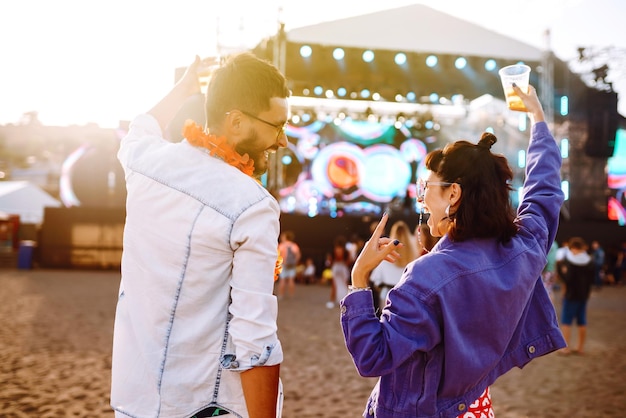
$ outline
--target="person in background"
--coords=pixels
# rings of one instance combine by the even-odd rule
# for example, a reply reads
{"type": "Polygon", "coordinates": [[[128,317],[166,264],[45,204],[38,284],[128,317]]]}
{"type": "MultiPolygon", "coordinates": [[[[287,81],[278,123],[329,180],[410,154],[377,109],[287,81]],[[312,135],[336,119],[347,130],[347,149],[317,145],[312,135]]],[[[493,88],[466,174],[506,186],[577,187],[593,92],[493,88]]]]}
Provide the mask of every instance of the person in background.
{"type": "Polygon", "coordinates": [[[280,300],[285,294],[285,289],[287,289],[288,296],[293,297],[295,294],[295,284],[297,273],[297,268],[301,258],[301,252],[299,246],[294,242],[295,236],[292,231],[285,231],[280,234],[279,251],[283,261],[282,270],[280,273],[277,294],[280,300]]]}
{"type": "Polygon", "coordinates": [[[542,273],[542,279],[546,290],[550,298],[554,302],[554,289],[556,281],[556,265],[557,261],[556,258],[557,252],[559,248],[557,243],[558,242],[554,241],[551,246],[549,251],[547,255],[547,261],[542,273]]]}
{"type": "Polygon", "coordinates": [[[398,259],[394,263],[384,262],[378,265],[372,272],[370,278],[371,282],[379,289],[379,302],[374,306],[384,307],[387,294],[391,288],[392,288],[398,283],[407,264],[418,257],[418,250],[410,229],[406,223],[400,220],[395,222],[391,228],[389,236],[390,239],[398,240],[404,244],[398,251],[400,255],[398,259]]]}
{"type": "Polygon", "coordinates": [[[504,155],[492,153],[491,148],[496,141],[495,134],[484,133],[477,144],[461,140],[429,153],[424,160],[429,176],[418,183],[418,197],[429,215],[428,224],[432,235],[442,237],[430,252],[409,263],[400,282],[387,294],[387,303],[379,319],[375,314],[367,278],[383,260],[394,262],[400,257],[398,249],[404,244],[397,240],[381,237],[388,219],[385,214],[356,261],[351,276],[351,291],[341,302],[341,322],[346,345],[358,371],[363,376],[379,378],[365,407],[363,417],[451,417],[494,416],[489,389],[498,377],[514,367],[522,367],[530,361],[565,346],[553,306],[543,286],[541,275],[547,254],[556,235],[563,196],[560,177],[561,157],[559,149],[545,122],[543,111],[534,88],[530,86],[527,94],[515,86],[515,93],[523,100],[532,124],[522,196],[516,215],[510,200],[512,171],[504,155]]]}
{"type": "Polygon", "coordinates": [[[348,293],[348,284],[350,277],[350,270],[348,265],[349,256],[345,246],[346,242],[345,237],[340,236],[335,239],[335,242],[333,248],[333,255],[332,264],[330,268],[332,276],[332,284],[329,301],[327,302],[326,307],[330,309],[334,308],[337,303],[348,293]]]}
{"type": "Polygon", "coordinates": [[[279,204],[257,180],[268,168],[268,155],[287,145],[284,127],[288,119],[290,93],[285,78],[276,67],[248,53],[234,55],[213,71],[206,95],[206,129],[191,122],[185,125],[184,141],[173,143],[163,139],[167,126],[185,101],[200,91],[198,72],[203,64],[198,57],[168,94],[145,114],[135,117],[117,155],[125,171],[127,195],[120,288],[113,335],[111,403],[117,417],[190,417],[229,416],[274,418],[281,415],[280,365],[283,359],[282,347],[277,335],[277,300],[273,294],[275,275],[278,268],[279,204]]]}
{"type": "Polygon", "coordinates": [[[626,269],[626,241],[622,241],[618,247],[614,265],[612,270],[613,274],[613,285],[622,285],[622,278],[623,274],[626,269]]]}
{"type": "MultiPolygon", "coordinates": [[[[563,301],[561,320],[561,326],[564,337],[569,346],[571,334],[571,327],[574,320],[576,320],[578,336],[578,343],[573,352],[579,354],[583,354],[586,337],[586,321],[587,302],[591,293],[591,289],[594,281],[592,259],[587,252],[587,246],[584,240],[578,237],[573,237],[568,242],[568,250],[563,259],[558,262],[557,267],[559,272],[559,276],[564,284],[565,290],[563,301]]],[[[561,349],[560,353],[565,354],[572,352],[569,347],[561,349]]]]}
{"type": "Polygon", "coordinates": [[[605,258],[605,253],[598,240],[593,240],[591,244],[591,255],[593,263],[594,271],[594,284],[596,288],[601,288],[603,284],[603,278],[605,258]]]}
{"type": "Polygon", "coordinates": [[[314,261],[312,257],[306,257],[303,273],[303,280],[305,285],[311,284],[315,284],[317,280],[316,273],[316,269],[314,261]]]}

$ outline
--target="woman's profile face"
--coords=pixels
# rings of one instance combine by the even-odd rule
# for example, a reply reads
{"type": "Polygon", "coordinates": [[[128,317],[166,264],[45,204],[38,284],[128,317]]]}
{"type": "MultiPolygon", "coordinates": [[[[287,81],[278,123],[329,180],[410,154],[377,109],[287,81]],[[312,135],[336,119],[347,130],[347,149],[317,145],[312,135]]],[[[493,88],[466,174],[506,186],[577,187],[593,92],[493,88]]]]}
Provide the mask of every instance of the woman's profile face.
{"type": "Polygon", "coordinates": [[[432,172],[430,172],[426,180],[427,181],[424,193],[424,210],[430,214],[429,218],[427,222],[430,232],[433,237],[441,237],[445,231],[439,231],[438,224],[439,226],[441,220],[447,216],[445,212],[446,209],[450,203],[449,193],[450,195],[450,186],[440,185],[443,181],[441,178],[432,172]]]}

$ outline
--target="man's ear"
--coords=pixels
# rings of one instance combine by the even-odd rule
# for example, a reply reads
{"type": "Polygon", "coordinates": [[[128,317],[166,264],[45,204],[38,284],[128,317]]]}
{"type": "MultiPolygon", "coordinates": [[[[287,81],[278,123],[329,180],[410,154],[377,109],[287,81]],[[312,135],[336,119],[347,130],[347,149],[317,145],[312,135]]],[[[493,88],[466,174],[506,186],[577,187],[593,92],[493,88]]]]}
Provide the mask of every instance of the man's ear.
{"type": "Polygon", "coordinates": [[[246,128],[246,124],[242,113],[238,110],[232,110],[226,114],[223,125],[223,133],[226,137],[230,143],[236,144],[243,137],[246,128]]]}

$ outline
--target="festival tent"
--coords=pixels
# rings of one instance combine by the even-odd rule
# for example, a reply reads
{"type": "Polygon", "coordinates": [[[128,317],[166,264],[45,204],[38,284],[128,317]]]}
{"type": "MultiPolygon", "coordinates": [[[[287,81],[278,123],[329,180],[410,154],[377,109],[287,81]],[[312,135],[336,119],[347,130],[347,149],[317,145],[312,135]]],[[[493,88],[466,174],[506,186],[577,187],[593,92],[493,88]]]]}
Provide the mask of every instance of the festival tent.
{"type": "Polygon", "coordinates": [[[47,207],[60,207],[62,203],[37,186],[27,181],[2,181],[0,184],[0,212],[12,215],[19,215],[21,224],[40,224],[43,222],[44,210],[47,207]]]}
{"type": "Polygon", "coordinates": [[[436,10],[424,5],[417,4],[408,6],[291,29],[287,31],[287,39],[292,42],[303,43],[314,43],[324,45],[340,45],[346,47],[364,48],[388,50],[401,50],[408,52],[450,54],[459,54],[471,56],[491,56],[495,58],[531,61],[541,61],[543,50],[507,36],[436,10]]]}

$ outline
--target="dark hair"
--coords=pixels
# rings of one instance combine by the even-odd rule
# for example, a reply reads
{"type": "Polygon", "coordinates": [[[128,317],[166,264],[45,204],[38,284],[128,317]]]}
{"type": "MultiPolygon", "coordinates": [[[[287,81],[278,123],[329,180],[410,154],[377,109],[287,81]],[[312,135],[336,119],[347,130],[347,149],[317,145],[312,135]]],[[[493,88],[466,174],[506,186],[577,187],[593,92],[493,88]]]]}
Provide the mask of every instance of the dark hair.
{"type": "Polygon", "coordinates": [[[571,249],[584,250],[588,247],[584,239],[580,237],[572,237],[568,242],[568,247],[571,249]]]}
{"type": "Polygon", "coordinates": [[[435,173],[445,182],[459,183],[463,192],[456,212],[450,214],[451,222],[447,232],[452,240],[461,241],[472,238],[494,237],[505,243],[518,232],[514,221],[515,217],[509,194],[512,189],[510,185],[513,174],[504,155],[491,153],[490,148],[498,140],[493,134],[485,132],[477,145],[463,140],[446,145],[443,149],[430,152],[426,157],[425,163],[427,168],[435,173]]]}
{"type": "Polygon", "coordinates": [[[237,108],[256,115],[270,108],[270,99],[274,97],[285,98],[291,96],[285,78],[274,65],[257,57],[251,53],[246,52],[231,56],[218,68],[212,73],[207,90],[205,105],[207,122],[207,126],[210,130],[221,123],[227,112],[237,108]]]}

